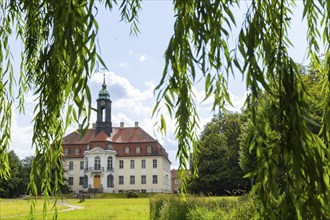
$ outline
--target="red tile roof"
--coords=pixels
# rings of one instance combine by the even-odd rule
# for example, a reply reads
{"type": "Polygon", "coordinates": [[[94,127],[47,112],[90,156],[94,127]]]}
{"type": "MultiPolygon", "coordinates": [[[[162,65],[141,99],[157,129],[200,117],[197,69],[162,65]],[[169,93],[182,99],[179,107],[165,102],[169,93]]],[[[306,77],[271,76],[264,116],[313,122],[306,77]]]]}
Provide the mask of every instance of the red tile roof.
{"type": "MultiPolygon", "coordinates": [[[[110,142],[111,140],[111,138],[103,131],[101,131],[101,132],[96,135],[97,136],[92,136],[92,139],[91,137],[90,142],[105,142],[103,141],[110,142]]],[[[94,133],[95,135],[95,131],[94,129],[94,133]]]]}
{"type": "Polygon", "coordinates": [[[130,143],[137,142],[152,142],[157,141],[153,138],[141,128],[139,127],[125,127],[123,128],[113,128],[113,131],[111,135],[111,141],[114,142],[119,143],[123,143],[132,142],[130,143]]]}
{"type": "Polygon", "coordinates": [[[172,177],[177,179],[178,177],[178,170],[173,169],[169,172],[171,172],[171,175],[172,177]]]}
{"type": "Polygon", "coordinates": [[[95,129],[89,129],[83,137],[76,131],[69,134],[63,138],[63,150],[68,149],[69,151],[68,157],[83,158],[83,152],[89,148],[90,149],[98,146],[107,149],[109,144],[111,145],[113,149],[117,151],[119,157],[123,157],[154,156],[164,156],[168,161],[168,155],[166,151],[157,140],[153,138],[140,127],[129,127],[117,128],[113,128],[110,138],[106,133],[102,131],[97,135],[95,137],[95,129]],[[125,150],[128,146],[130,152],[126,153],[125,150]],[[76,150],[78,148],[80,149],[79,154],[76,154],[76,150]],[[152,152],[148,152],[148,148],[150,148],[152,152]],[[140,152],[136,149],[140,147],[140,152]]]}
{"type": "MultiPolygon", "coordinates": [[[[174,179],[175,178],[179,178],[179,171],[175,169],[172,169],[171,171],[170,169],[171,175],[174,179]]],[[[190,176],[191,175],[191,171],[190,170],[186,170],[187,174],[190,176]]]]}
{"type": "Polygon", "coordinates": [[[71,133],[64,137],[63,140],[62,145],[79,144],[88,144],[90,141],[95,135],[95,130],[93,129],[88,129],[88,130],[85,135],[81,137],[80,133],[77,131],[71,133]]]}

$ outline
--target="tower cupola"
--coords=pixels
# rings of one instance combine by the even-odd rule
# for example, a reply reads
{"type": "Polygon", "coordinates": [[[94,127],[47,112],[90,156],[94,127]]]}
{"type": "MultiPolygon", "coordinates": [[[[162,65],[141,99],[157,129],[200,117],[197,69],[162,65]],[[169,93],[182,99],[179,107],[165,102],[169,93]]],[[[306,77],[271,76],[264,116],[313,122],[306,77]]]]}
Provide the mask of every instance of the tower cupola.
{"type": "Polygon", "coordinates": [[[99,93],[99,99],[110,99],[110,95],[106,88],[107,86],[105,83],[105,76],[104,74],[104,79],[103,81],[102,88],[99,93]]]}

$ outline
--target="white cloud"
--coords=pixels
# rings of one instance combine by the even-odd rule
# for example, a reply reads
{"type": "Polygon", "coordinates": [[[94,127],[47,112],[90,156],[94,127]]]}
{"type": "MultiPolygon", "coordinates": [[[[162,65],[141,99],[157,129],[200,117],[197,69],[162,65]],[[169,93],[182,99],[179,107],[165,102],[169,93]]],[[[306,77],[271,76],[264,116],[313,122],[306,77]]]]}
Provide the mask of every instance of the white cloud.
{"type": "Polygon", "coordinates": [[[113,116],[112,119],[113,127],[119,127],[121,122],[124,122],[124,126],[126,127],[130,127],[134,126],[134,122],[136,122],[130,118],[123,113],[119,112],[121,113],[113,114],[111,115],[113,116]]]}
{"type": "Polygon", "coordinates": [[[146,81],[148,82],[143,83],[147,86],[148,90],[153,91],[155,88],[156,87],[153,81],[146,81]]]}
{"type": "Polygon", "coordinates": [[[129,66],[127,62],[120,62],[119,66],[123,68],[127,68],[129,66]]]}
{"type": "Polygon", "coordinates": [[[14,109],[12,117],[11,138],[11,145],[10,150],[14,150],[17,155],[21,158],[32,155],[35,151],[31,148],[32,144],[33,125],[30,124],[25,126],[21,125],[20,122],[24,116],[25,115],[19,115],[14,109]]]}
{"type": "Polygon", "coordinates": [[[234,112],[240,112],[242,107],[243,107],[245,100],[247,96],[247,93],[244,93],[244,95],[238,96],[234,95],[231,91],[229,91],[230,99],[233,105],[234,106],[230,106],[228,103],[226,106],[227,109],[234,112]]]}
{"type": "MultiPolygon", "coordinates": [[[[153,88],[149,86],[148,86],[147,90],[141,91],[140,90],[135,88],[125,77],[122,77],[112,72],[105,72],[104,71],[106,84],[108,85],[108,92],[109,90],[111,96],[115,95],[115,98],[124,99],[129,99],[129,101],[135,100],[136,101],[140,100],[145,100],[153,97],[153,88]]],[[[91,81],[92,83],[95,82],[98,84],[98,88],[103,82],[103,73],[97,73],[92,76],[91,81]]],[[[150,85],[150,81],[149,83],[146,85],[150,85]]]]}
{"type": "Polygon", "coordinates": [[[140,62],[144,62],[146,59],[147,58],[145,54],[140,54],[139,56],[139,60],[140,62]]]}
{"type": "Polygon", "coordinates": [[[198,106],[200,106],[206,108],[211,108],[214,102],[214,94],[212,94],[206,99],[205,100],[206,95],[204,90],[198,91],[195,86],[194,88],[193,86],[192,90],[195,96],[196,104],[198,106]]]}

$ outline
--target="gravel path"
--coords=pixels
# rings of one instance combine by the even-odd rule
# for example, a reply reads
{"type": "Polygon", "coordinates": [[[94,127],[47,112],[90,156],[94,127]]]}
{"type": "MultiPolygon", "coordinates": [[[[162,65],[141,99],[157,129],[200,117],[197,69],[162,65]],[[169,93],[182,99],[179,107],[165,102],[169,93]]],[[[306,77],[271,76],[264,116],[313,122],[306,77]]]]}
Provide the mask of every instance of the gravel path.
{"type": "Polygon", "coordinates": [[[60,212],[64,212],[68,211],[79,210],[84,208],[85,207],[81,206],[72,205],[66,202],[59,201],[58,204],[59,205],[61,205],[69,207],[68,209],[57,211],[60,212]]]}

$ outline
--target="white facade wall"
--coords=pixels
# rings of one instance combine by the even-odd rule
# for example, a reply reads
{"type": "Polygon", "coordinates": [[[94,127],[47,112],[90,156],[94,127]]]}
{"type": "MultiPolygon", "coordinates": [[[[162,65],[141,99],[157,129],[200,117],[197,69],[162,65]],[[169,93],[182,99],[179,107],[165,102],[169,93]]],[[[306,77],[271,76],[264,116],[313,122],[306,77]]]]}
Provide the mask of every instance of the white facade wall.
{"type": "Polygon", "coordinates": [[[84,172],[83,168],[81,171],[80,166],[80,161],[84,161],[83,160],[82,158],[71,158],[63,161],[64,171],[64,178],[69,181],[70,178],[73,178],[72,185],[69,184],[70,187],[75,191],[83,190],[83,186],[81,185],[79,185],[80,177],[82,177],[84,176],[84,172]],[[70,162],[74,163],[73,164],[73,169],[70,169],[70,162]]]}
{"type": "Polygon", "coordinates": [[[108,193],[119,193],[117,192],[132,190],[142,192],[156,192],[171,193],[171,187],[170,162],[162,156],[147,156],[125,157],[116,157],[116,151],[112,150],[106,150],[96,147],[89,151],[84,151],[84,158],[74,159],[76,158],[66,158],[64,167],[69,167],[69,161],[73,161],[74,165],[73,170],[68,171],[66,174],[66,178],[73,177],[73,181],[72,190],[76,192],[80,190],[86,191],[90,188],[96,188],[94,178],[100,175],[100,185],[101,191],[108,193]],[[86,188],[83,188],[83,185],[79,185],[79,178],[87,175],[88,183],[84,183],[86,188]],[[107,175],[113,175],[113,186],[108,187],[107,180],[107,175]],[[112,162],[113,170],[107,170],[108,160],[109,155],[113,158],[112,162]],[[95,169],[95,157],[100,157],[100,169],[95,169]],[[84,161],[84,170],[80,170],[80,161],[84,161]],[[145,176],[147,182],[143,183],[141,182],[142,176],[145,176]],[[123,184],[118,183],[121,176],[124,180],[123,184]],[[153,182],[153,176],[157,176],[157,183],[153,182]],[[120,168],[120,161],[123,161],[124,168],[120,168]],[[132,176],[134,176],[134,184],[130,182],[132,176]],[[157,162],[157,167],[153,166],[155,159],[157,162]],[[142,167],[142,161],[145,161],[145,168],[142,167]],[[134,167],[131,167],[131,161],[134,161],[134,167]]]}
{"type": "Polygon", "coordinates": [[[162,165],[163,183],[162,181],[164,192],[167,193],[171,193],[171,178],[170,167],[171,163],[167,160],[164,158],[162,158],[162,165]]]}
{"type": "Polygon", "coordinates": [[[100,176],[100,188],[104,191],[102,192],[114,193],[116,188],[112,187],[108,187],[107,182],[107,176],[111,174],[114,178],[115,177],[116,157],[116,151],[112,150],[105,150],[99,147],[96,147],[89,151],[85,151],[84,153],[85,167],[85,175],[87,176],[88,182],[87,187],[90,188],[95,188],[98,186],[94,186],[95,182],[94,180],[95,176],[100,176]],[[99,156],[100,162],[100,164],[98,168],[95,167],[95,158],[99,156]],[[112,170],[108,165],[108,158],[112,156],[112,170]]]}
{"type": "Polygon", "coordinates": [[[115,184],[118,191],[135,190],[149,192],[165,192],[168,188],[170,193],[170,180],[167,188],[163,183],[165,182],[163,174],[164,167],[162,167],[164,163],[163,160],[166,160],[160,156],[151,157],[153,156],[149,156],[147,157],[143,156],[141,157],[117,157],[117,165],[116,180],[115,184]],[[124,179],[124,184],[119,184],[119,179],[121,175],[124,179]],[[142,175],[146,177],[146,183],[141,183],[142,175]],[[135,179],[135,184],[131,184],[130,180],[133,175],[135,179]],[[124,164],[124,168],[119,168],[120,159],[124,164]],[[157,166],[155,169],[153,166],[153,160],[157,160],[157,166]],[[157,176],[157,183],[153,183],[153,176],[157,176]],[[142,162],[144,159],[146,167],[142,169],[142,162]],[[134,162],[134,168],[131,168],[131,160],[135,161],[134,162]]]}

